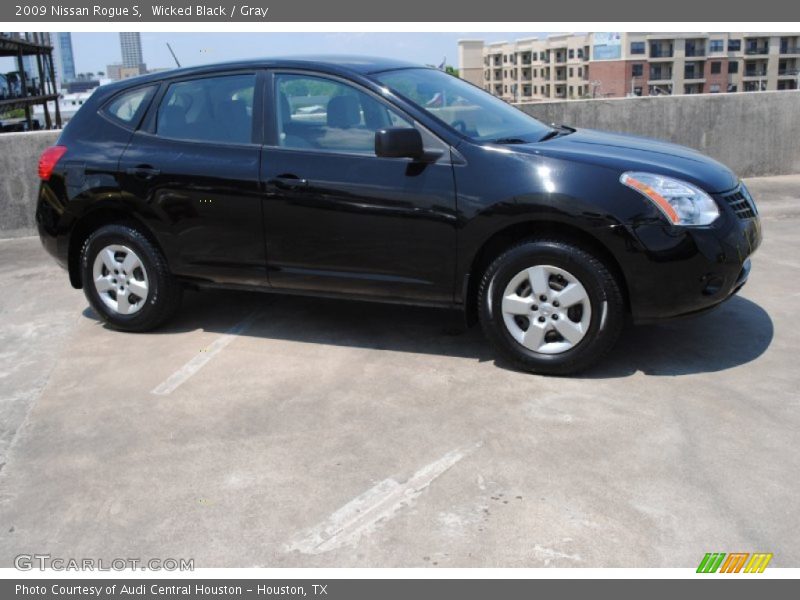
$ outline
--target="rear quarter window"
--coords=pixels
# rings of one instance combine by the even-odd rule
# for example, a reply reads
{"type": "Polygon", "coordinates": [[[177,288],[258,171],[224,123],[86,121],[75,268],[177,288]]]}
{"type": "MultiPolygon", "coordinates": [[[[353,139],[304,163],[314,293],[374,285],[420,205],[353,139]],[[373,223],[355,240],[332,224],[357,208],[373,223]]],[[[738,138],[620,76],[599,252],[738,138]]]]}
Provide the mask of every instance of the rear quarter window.
{"type": "Polygon", "coordinates": [[[124,125],[131,127],[135,127],[138,123],[147,107],[154,93],[156,86],[147,86],[120,93],[110,100],[103,109],[104,113],[115,121],[124,125]]]}

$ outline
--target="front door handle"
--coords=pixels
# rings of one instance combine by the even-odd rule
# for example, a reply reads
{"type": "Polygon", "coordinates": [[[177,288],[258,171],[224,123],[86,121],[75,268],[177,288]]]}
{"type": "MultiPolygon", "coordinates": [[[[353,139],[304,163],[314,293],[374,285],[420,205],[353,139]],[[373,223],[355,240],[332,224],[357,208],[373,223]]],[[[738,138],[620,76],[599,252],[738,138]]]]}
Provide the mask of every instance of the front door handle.
{"type": "Polygon", "coordinates": [[[307,187],[309,183],[308,179],[303,179],[293,175],[282,175],[270,179],[267,183],[270,185],[282,190],[295,190],[299,188],[307,187]]]}
{"type": "Polygon", "coordinates": [[[126,174],[134,176],[140,179],[148,180],[153,178],[159,175],[161,171],[152,167],[149,165],[141,165],[129,168],[126,170],[126,174]]]}

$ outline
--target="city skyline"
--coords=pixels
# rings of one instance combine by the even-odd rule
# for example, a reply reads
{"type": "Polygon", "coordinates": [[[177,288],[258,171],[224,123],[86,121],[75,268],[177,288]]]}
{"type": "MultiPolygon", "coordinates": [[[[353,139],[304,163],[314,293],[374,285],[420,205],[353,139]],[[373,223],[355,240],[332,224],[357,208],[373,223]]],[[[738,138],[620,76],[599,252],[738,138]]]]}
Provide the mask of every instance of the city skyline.
{"type": "MultiPolygon", "coordinates": [[[[351,54],[376,55],[426,64],[440,64],[446,57],[447,64],[455,66],[458,61],[458,39],[479,36],[489,41],[500,41],[523,36],[546,35],[540,32],[383,33],[162,33],[144,32],[140,34],[142,60],[151,68],[171,68],[176,66],[166,44],[170,43],[182,66],[189,66],[240,59],[297,54],[351,54]]],[[[123,62],[120,46],[120,34],[116,32],[102,33],[73,33],[72,37],[76,74],[105,72],[108,65],[123,62]]]]}

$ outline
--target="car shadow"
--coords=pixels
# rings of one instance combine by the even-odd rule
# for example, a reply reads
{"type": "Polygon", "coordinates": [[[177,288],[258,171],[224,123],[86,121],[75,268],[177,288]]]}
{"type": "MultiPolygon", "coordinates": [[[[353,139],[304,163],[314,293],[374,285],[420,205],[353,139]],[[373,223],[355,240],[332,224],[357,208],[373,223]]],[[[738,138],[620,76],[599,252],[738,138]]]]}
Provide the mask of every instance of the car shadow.
{"type": "MultiPolygon", "coordinates": [[[[216,290],[200,292],[187,291],[178,316],[152,334],[178,334],[199,330],[226,333],[253,313],[257,316],[239,335],[308,343],[449,356],[484,361],[495,361],[499,368],[512,368],[496,358],[478,326],[466,329],[458,313],[441,309],[297,296],[216,290]]],[[[592,379],[626,377],[638,372],[654,376],[671,376],[720,371],[750,362],[765,352],[773,338],[773,323],[767,312],[756,303],[738,296],[708,314],[651,325],[626,326],[616,346],[599,364],[576,377],[592,379]]],[[[91,308],[86,308],[83,316],[98,320],[91,308]]]]}

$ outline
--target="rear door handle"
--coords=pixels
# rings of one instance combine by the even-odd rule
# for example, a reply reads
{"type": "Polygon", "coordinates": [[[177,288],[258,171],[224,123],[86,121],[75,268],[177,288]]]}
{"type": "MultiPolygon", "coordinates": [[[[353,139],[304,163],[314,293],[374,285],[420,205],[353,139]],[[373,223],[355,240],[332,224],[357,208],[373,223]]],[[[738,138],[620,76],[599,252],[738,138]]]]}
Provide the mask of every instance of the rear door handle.
{"type": "Polygon", "coordinates": [[[275,177],[269,180],[268,184],[282,190],[292,190],[308,186],[310,181],[291,175],[283,175],[281,176],[275,177]]]}
{"type": "Polygon", "coordinates": [[[146,180],[151,179],[159,175],[161,171],[152,167],[148,165],[138,165],[140,166],[133,167],[126,169],[126,173],[135,177],[146,180]]]}

